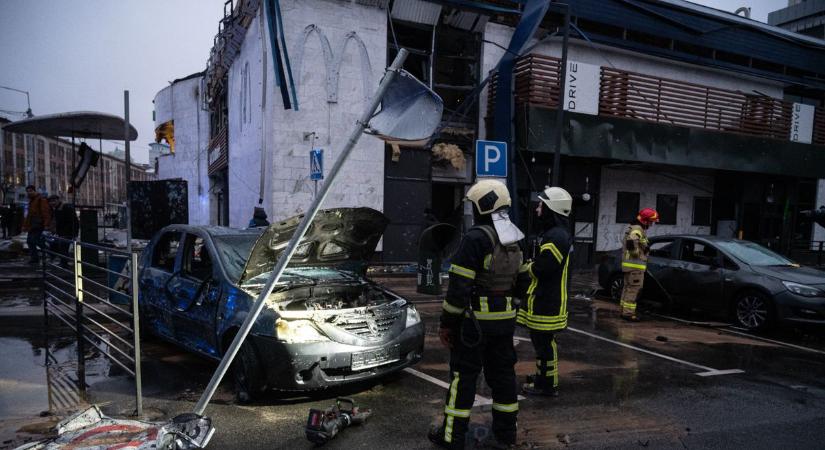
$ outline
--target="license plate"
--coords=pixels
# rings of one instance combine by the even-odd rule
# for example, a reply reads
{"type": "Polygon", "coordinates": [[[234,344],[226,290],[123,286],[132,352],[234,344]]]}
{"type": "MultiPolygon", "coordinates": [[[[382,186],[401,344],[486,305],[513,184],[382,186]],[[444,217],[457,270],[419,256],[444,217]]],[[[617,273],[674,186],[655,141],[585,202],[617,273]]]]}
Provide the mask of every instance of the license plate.
{"type": "Polygon", "coordinates": [[[352,370],[360,370],[375,367],[397,361],[400,359],[400,348],[399,343],[391,346],[363,352],[353,353],[351,366],[352,370]]]}

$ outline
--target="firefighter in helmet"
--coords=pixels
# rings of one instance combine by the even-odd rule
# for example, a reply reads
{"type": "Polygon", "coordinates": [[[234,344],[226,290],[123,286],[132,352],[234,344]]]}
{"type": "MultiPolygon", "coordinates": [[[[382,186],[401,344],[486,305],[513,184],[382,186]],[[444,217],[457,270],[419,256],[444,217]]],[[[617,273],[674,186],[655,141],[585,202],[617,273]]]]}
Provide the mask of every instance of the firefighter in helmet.
{"type": "Polygon", "coordinates": [[[620,304],[621,308],[621,318],[632,321],[637,321],[636,308],[636,302],[639,293],[642,289],[649,252],[649,246],[646,231],[652,224],[659,221],[659,214],[653,208],[644,208],[638,213],[635,222],[630,224],[625,232],[621,266],[624,280],[620,304]]]}
{"type": "Polygon", "coordinates": [[[493,443],[505,446],[514,445],[516,440],[518,404],[514,366],[517,360],[513,342],[516,312],[513,294],[516,280],[522,261],[522,253],[518,243],[524,236],[509,220],[507,210],[511,203],[509,192],[503,182],[483,178],[467,191],[465,200],[472,202],[475,225],[466,232],[452,260],[447,293],[442,305],[439,334],[440,340],[450,351],[450,382],[441,425],[430,430],[428,438],[442,448],[463,449],[475,395],[477,377],[483,368],[486,381],[492,392],[492,421],[493,443]]]}
{"type": "Polygon", "coordinates": [[[523,386],[523,393],[530,395],[557,396],[558,390],[558,356],[555,334],[567,327],[567,310],[568,288],[567,284],[568,266],[572,243],[568,219],[572,206],[572,196],[561,187],[549,187],[540,193],[536,214],[540,230],[537,255],[534,261],[526,263],[521,268],[520,280],[525,280],[528,287],[516,321],[530,330],[531,340],[535,349],[537,370],[531,381],[523,386]]]}

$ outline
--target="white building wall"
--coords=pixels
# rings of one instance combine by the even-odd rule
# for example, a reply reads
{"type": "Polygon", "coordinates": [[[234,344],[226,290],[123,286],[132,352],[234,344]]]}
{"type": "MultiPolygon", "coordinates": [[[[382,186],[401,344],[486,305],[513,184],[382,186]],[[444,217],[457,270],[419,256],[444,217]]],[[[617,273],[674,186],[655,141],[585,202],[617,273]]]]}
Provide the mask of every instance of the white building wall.
{"type": "Polygon", "coordinates": [[[621,248],[627,223],[616,223],[617,192],[640,192],[639,208],[656,208],[657,194],[678,195],[677,217],[675,225],[665,225],[657,224],[651,227],[647,234],[651,236],[670,234],[710,234],[711,228],[707,226],[692,226],[694,197],[713,197],[713,178],[705,176],[661,173],[626,169],[618,169],[602,167],[596,245],[596,251],[607,251],[621,248]]]}
{"type": "MultiPolygon", "coordinates": [[[[812,244],[813,248],[818,248],[818,241],[825,241],[825,228],[815,223],[811,225],[813,229],[811,240],[815,242],[812,244]]],[[[820,179],[817,184],[816,201],[813,209],[817,209],[821,206],[825,205],[825,179],[820,179]]]]}
{"type": "Polygon", "coordinates": [[[188,182],[189,224],[205,225],[210,223],[207,163],[206,149],[209,141],[209,114],[201,108],[200,90],[201,78],[196,77],[172,84],[158,92],[154,100],[156,126],[174,119],[175,133],[175,153],[159,157],[157,180],[180,178],[188,182]]]}
{"type": "MultiPolygon", "coordinates": [[[[265,171],[264,205],[271,221],[278,220],[303,212],[313,197],[313,182],[309,180],[309,153],[311,141],[304,136],[316,132],[315,146],[324,148],[324,171],[328,172],[365,105],[365,99],[377,86],[386,65],[387,42],[386,11],[351,2],[307,1],[286,0],[281,2],[287,47],[298,92],[299,110],[285,110],[279,89],[276,85],[266,21],[261,28],[258,16],[250,26],[240,52],[229,72],[229,187],[230,227],[245,227],[258,201],[261,170],[265,171]],[[337,102],[329,102],[328,78],[338,73],[338,84],[331,86],[337,93],[337,102]],[[325,60],[320,34],[329,42],[330,60],[325,60]],[[363,42],[368,58],[363,60],[356,36],[363,42]],[[261,92],[265,87],[266,93],[262,101],[261,92]]],[[[323,207],[365,206],[383,210],[384,143],[369,136],[362,136],[323,207]]]]}
{"type": "MultiPolygon", "coordinates": [[[[568,49],[568,60],[608,67],[659,77],[698,84],[721,89],[734,90],[752,94],[756,91],[777,99],[783,99],[783,87],[781,83],[701,66],[690,64],[596,44],[595,47],[579,40],[571,40],[568,49]]],[[[483,39],[507,48],[514,28],[499,24],[487,23],[483,39]]],[[[485,77],[496,65],[505,51],[489,42],[484,42],[482,48],[482,73],[485,77]]],[[[561,58],[561,38],[555,38],[541,43],[528,52],[561,58]]],[[[480,111],[486,111],[488,94],[486,88],[480,95],[480,111]]],[[[480,136],[485,136],[485,126],[482,113],[479,122],[480,136]]],[[[537,40],[532,40],[529,45],[535,44],[537,40]]]]}

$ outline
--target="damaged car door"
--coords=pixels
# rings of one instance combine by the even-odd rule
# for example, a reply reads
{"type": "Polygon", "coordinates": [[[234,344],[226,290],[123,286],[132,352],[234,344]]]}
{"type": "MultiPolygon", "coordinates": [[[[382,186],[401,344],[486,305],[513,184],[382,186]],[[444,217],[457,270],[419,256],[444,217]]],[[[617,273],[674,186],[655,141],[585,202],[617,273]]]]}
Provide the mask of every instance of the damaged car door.
{"type": "Polygon", "coordinates": [[[170,296],[171,310],[175,339],[187,347],[214,357],[219,355],[215,333],[205,333],[204,330],[215,330],[216,312],[220,297],[220,289],[219,276],[214,272],[217,268],[216,260],[205,236],[187,232],[181,252],[179,269],[173,280],[170,281],[168,292],[170,296]]]}
{"type": "Polygon", "coordinates": [[[174,339],[173,325],[170,314],[171,310],[167,295],[168,284],[175,278],[177,264],[178,252],[183,232],[171,230],[160,235],[154,243],[149,245],[150,253],[148,263],[144,267],[140,281],[141,297],[141,308],[144,318],[148,323],[148,327],[160,335],[169,339],[174,339]]]}

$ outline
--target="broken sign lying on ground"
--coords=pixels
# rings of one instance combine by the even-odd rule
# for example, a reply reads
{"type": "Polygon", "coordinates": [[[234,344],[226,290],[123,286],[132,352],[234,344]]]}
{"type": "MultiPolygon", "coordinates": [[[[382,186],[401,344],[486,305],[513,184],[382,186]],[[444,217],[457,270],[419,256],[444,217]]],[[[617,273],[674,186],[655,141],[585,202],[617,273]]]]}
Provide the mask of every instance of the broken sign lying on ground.
{"type": "Polygon", "coordinates": [[[105,416],[96,405],[86,409],[60,422],[55,428],[55,437],[21,446],[16,450],[62,450],[66,449],[85,450],[145,450],[152,449],[175,450],[186,450],[202,448],[207,445],[214,432],[209,418],[189,413],[177,416],[167,423],[148,422],[136,420],[116,419],[105,416]]]}

